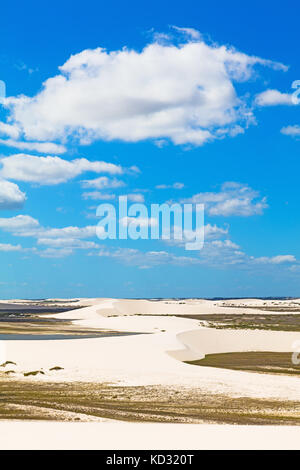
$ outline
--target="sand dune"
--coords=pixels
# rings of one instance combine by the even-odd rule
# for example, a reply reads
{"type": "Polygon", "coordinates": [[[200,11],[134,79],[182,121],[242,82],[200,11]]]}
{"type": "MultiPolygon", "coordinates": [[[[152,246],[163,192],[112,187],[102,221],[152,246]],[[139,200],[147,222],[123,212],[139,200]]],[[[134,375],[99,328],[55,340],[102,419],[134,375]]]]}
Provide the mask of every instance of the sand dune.
{"type": "Polygon", "coordinates": [[[215,330],[208,328],[199,327],[199,321],[183,317],[177,318],[175,314],[185,315],[201,313],[229,313],[228,309],[235,312],[235,308],[221,307],[213,301],[196,300],[184,301],[162,301],[100,299],[91,306],[54,315],[60,319],[70,319],[76,324],[93,328],[114,329],[120,331],[141,333],[134,336],[126,336],[102,338],[6,341],[7,359],[16,362],[20,379],[24,370],[44,369],[45,375],[30,380],[109,382],[130,385],[176,385],[190,387],[197,387],[212,393],[225,393],[237,396],[283,398],[289,400],[300,399],[299,381],[297,377],[268,375],[206,367],[199,367],[183,363],[182,361],[199,359],[209,352],[243,351],[247,350],[292,351],[293,342],[298,340],[300,335],[292,332],[215,330]],[[55,366],[64,367],[59,373],[48,371],[55,366]]]}
{"type": "MultiPolygon", "coordinates": [[[[6,359],[17,363],[15,379],[35,382],[38,387],[41,381],[52,382],[95,382],[129,386],[146,385],[176,386],[187,390],[189,394],[194,389],[205,394],[220,396],[280,399],[293,404],[293,400],[300,400],[299,377],[229,370],[212,367],[200,367],[181,362],[199,359],[210,353],[241,351],[292,351],[294,341],[300,340],[300,333],[287,331],[235,330],[207,328],[204,321],[188,317],[199,314],[219,315],[249,313],[268,315],[276,312],[258,310],[266,301],[251,299],[220,301],[211,301],[192,299],[181,301],[168,300],[76,299],[69,300],[63,299],[47,299],[50,306],[61,301],[72,308],[74,304],[84,307],[49,316],[62,320],[70,320],[81,327],[122,331],[125,336],[66,339],[34,339],[1,341],[0,346],[5,345],[6,359]],[[23,372],[42,369],[46,375],[24,377],[23,372]],[[49,371],[54,366],[64,367],[58,371],[49,371]],[[136,332],[136,335],[126,336],[126,332],[136,332]]],[[[0,430],[3,436],[0,447],[7,449],[102,449],[127,449],[131,448],[150,449],[170,448],[175,449],[205,449],[298,448],[298,427],[284,426],[249,426],[198,424],[168,424],[124,423],[102,418],[87,419],[98,422],[83,423],[4,421],[0,422],[0,430]]],[[[288,311],[297,301],[280,302],[279,306],[288,311]]],[[[267,307],[276,305],[267,300],[267,307]]]]}

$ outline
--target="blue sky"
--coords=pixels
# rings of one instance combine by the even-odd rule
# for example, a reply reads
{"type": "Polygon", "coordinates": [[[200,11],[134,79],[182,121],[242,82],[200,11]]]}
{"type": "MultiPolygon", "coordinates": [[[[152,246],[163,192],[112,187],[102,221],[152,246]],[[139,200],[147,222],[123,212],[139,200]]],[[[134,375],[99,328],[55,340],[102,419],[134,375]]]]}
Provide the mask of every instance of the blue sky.
{"type": "Polygon", "coordinates": [[[64,1],[43,5],[33,2],[13,2],[1,6],[2,25],[0,33],[0,79],[6,83],[6,96],[0,106],[0,298],[85,297],[128,297],[299,296],[300,277],[299,220],[299,105],[291,84],[300,78],[298,45],[299,41],[299,7],[293,2],[273,2],[271,6],[254,1],[248,7],[232,1],[207,3],[195,1],[152,2],[147,7],[140,2],[88,2],[64,1]],[[167,201],[205,203],[206,234],[204,249],[198,252],[186,251],[182,245],[158,240],[98,240],[95,234],[97,204],[108,202],[116,204],[119,195],[127,195],[132,202],[163,203],[167,201]]]}

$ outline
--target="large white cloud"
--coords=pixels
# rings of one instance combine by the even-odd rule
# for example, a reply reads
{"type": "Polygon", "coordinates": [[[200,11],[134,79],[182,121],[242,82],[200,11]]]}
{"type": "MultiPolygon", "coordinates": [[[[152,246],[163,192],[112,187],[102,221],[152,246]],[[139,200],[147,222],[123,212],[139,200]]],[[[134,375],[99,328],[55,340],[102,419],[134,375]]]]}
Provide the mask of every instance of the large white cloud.
{"type": "Polygon", "coordinates": [[[20,132],[18,128],[12,125],[1,122],[0,123],[0,134],[2,134],[8,136],[13,139],[17,139],[19,136],[20,132]]]}
{"type": "Polygon", "coordinates": [[[93,50],[85,50],[70,57],[60,69],[59,74],[45,81],[41,91],[34,97],[23,96],[6,98],[4,102],[10,113],[8,122],[18,128],[26,140],[45,141],[60,140],[64,143],[68,136],[76,136],[83,143],[88,143],[96,139],[121,139],[132,143],[145,139],[170,139],[176,144],[190,144],[199,145],[224,135],[235,135],[242,131],[241,124],[248,123],[252,116],[244,101],[238,97],[233,82],[245,81],[251,78],[255,64],[286,70],[283,65],[239,52],[229,47],[205,43],[196,31],[184,27],[188,42],[177,44],[154,42],[139,52],[125,48],[109,52],[100,47],[93,50]]]}
{"type": "Polygon", "coordinates": [[[22,207],[26,199],[26,194],[20,190],[18,186],[14,183],[4,180],[0,178],[0,210],[4,210],[15,209],[22,207]]]}
{"type": "Polygon", "coordinates": [[[53,185],[65,182],[85,172],[119,174],[123,172],[120,166],[102,161],[90,161],[84,158],[68,161],[56,156],[39,157],[25,154],[18,154],[0,159],[0,175],[4,178],[41,184],[53,185]]]}

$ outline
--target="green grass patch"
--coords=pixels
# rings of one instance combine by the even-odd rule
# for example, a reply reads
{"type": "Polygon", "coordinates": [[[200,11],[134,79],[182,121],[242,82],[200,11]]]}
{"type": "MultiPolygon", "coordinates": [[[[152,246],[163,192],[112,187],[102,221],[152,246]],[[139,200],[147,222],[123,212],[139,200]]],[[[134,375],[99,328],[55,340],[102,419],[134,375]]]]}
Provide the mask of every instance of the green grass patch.
{"type": "Polygon", "coordinates": [[[35,371],[26,372],[22,375],[24,375],[24,377],[32,376],[36,376],[40,374],[42,375],[46,375],[45,374],[44,372],[40,370],[37,370],[35,371]]]}
{"type": "Polygon", "coordinates": [[[206,314],[184,315],[175,315],[182,318],[188,318],[205,322],[205,326],[217,329],[249,329],[254,330],[256,329],[278,331],[292,331],[296,332],[300,331],[300,315],[287,313],[285,314],[238,314],[206,314]]]}
{"type": "Polygon", "coordinates": [[[245,397],[235,397],[209,393],[199,388],[195,389],[186,389],[182,387],[143,386],[131,387],[114,386],[109,384],[73,383],[59,383],[22,381],[11,378],[1,378],[0,383],[0,419],[72,420],[85,419],[81,416],[108,418],[125,421],[140,422],[204,423],[296,425],[300,425],[300,403],[295,401],[287,401],[271,399],[256,399],[245,397]]]}
{"type": "Polygon", "coordinates": [[[208,354],[202,359],[194,361],[187,361],[188,364],[200,366],[222,368],[236,370],[248,371],[277,374],[300,375],[300,365],[296,365],[292,363],[292,353],[288,352],[248,351],[250,352],[234,352],[214,354],[208,354]]]}

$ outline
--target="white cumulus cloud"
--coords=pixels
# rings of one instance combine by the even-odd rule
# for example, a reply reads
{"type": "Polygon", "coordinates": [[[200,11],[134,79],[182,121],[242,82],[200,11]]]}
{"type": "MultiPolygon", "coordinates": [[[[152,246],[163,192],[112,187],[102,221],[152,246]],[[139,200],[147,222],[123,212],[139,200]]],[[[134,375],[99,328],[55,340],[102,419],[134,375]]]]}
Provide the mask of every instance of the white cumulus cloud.
{"type": "Polygon", "coordinates": [[[22,207],[26,199],[26,194],[20,190],[18,186],[14,183],[4,180],[0,178],[0,210],[18,209],[18,208],[22,207]]]}
{"type": "Polygon", "coordinates": [[[8,136],[13,139],[17,139],[18,138],[20,133],[19,129],[15,126],[1,122],[0,123],[0,134],[2,134],[8,136]]]}
{"type": "Polygon", "coordinates": [[[231,182],[222,184],[220,192],[205,192],[196,194],[190,198],[181,200],[182,203],[204,204],[205,208],[209,215],[216,216],[249,216],[262,214],[264,209],[268,207],[265,198],[260,198],[259,193],[248,186],[239,183],[231,182]]]}
{"type": "Polygon", "coordinates": [[[84,145],[98,139],[108,140],[119,139],[129,142],[135,142],[147,139],[169,139],[175,144],[185,144],[200,145],[225,135],[234,135],[254,119],[243,98],[238,96],[234,82],[247,81],[255,74],[254,67],[258,65],[271,67],[277,70],[288,70],[284,65],[239,52],[232,47],[205,43],[200,34],[190,27],[176,29],[186,41],[179,44],[153,42],[140,51],[125,48],[109,52],[102,48],[88,49],[71,56],[59,69],[59,73],[45,81],[40,92],[32,97],[27,96],[9,97],[3,100],[9,112],[9,123],[18,128],[25,140],[66,142],[68,137],[77,139],[84,145]]]}
{"type": "Polygon", "coordinates": [[[39,227],[39,221],[30,216],[26,215],[18,215],[13,217],[7,218],[0,218],[0,229],[8,231],[23,230],[39,227]]]}
{"type": "Polygon", "coordinates": [[[90,161],[84,158],[68,161],[56,156],[35,156],[23,154],[18,154],[0,159],[0,175],[4,178],[27,182],[49,185],[53,185],[65,182],[85,172],[119,174],[123,172],[120,166],[102,161],[90,161]]]}
{"type": "Polygon", "coordinates": [[[292,94],[284,93],[281,92],[275,89],[269,89],[257,95],[255,101],[257,105],[262,106],[287,105],[295,105],[294,99],[292,94]]]}

